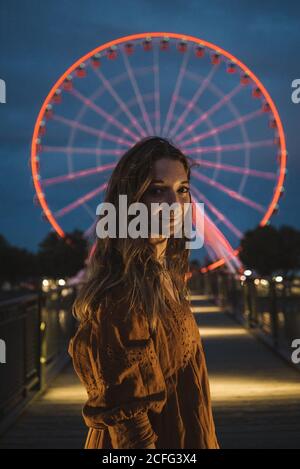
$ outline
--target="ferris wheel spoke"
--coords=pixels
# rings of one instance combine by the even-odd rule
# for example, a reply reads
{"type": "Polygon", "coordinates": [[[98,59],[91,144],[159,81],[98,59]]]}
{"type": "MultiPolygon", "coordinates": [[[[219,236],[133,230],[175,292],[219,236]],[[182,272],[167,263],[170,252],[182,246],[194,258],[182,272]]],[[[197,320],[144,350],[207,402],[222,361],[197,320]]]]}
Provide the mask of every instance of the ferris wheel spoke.
{"type": "Polygon", "coordinates": [[[86,98],[79,92],[79,91],[74,88],[69,92],[71,92],[73,96],[74,96],[82,102],[88,107],[112,124],[117,128],[129,136],[131,136],[134,142],[139,139],[139,135],[133,133],[133,132],[107,112],[98,105],[95,104],[92,99],[86,98]]]}
{"type": "Polygon", "coordinates": [[[191,185],[192,190],[192,194],[196,194],[198,198],[198,200],[201,200],[218,219],[221,222],[226,226],[227,226],[232,233],[239,239],[241,239],[243,235],[241,231],[222,213],[217,209],[214,204],[207,199],[204,194],[197,189],[194,185],[191,185]]]}
{"type": "Polygon", "coordinates": [[[206,78],[203,78],[203,79],[200,86],[194,94],[192,98],[187,104],[184,110],[177,120],[176,124],[175,125],[171,130],[169,133],[170,137],[172,137],[173,138],[178,129],[182,124],[185,120],[187,116],[192,109],[194,109],[201,96],[204,92],[211,80],[217,69],[217,65],[216,67],[211,68],[210,72],[207,74],[206,78]]]}
{"type": "Polygon", "coordinates": [[[154,132],[147,112],[145,106],[145,104],[136,79],[128,58],[122,49],[122,56],[124,61],[125,67],[128,73],[130,80],[132,86],[139,106],[141,111],[142,116],[148,132],[149,134],[153,134],[154,132]]]}
{"type": "Polygon", "coordinates": [[[153,60],[154,68],[153,66],[154,72],[154,91],[155,113],[155,127],[157,135],[159,135],[161,130],[161,124],[160,119],[161,115],[160,106],[160,96],[159,75],[159,53],[157,48],[153,48],[153,60]]]}
{"type": "Polygon", "coordinates": [[[94,213],[88,205],[89,204],[84,203],[83,205],[86,210],[89,214],[92,220],[93,220],[91,225],[83,232],[83,237],[86,239],[88,239],[93,233],[95,229],[97,223],[97,219],[95,219],[95,215],[94,213]]]}
{"type": "MultiPolygon", "coordinates": [[[[208,215],[204,211],[204,239],[206,246],[210,246],[215,253],[217,258],[221,258],[225,257],[228,259],[234,257],[234,250],[229,241],[208,215]]],[[[195,209],[197,211],[199,211],[199,208],[196,204],[195,209]]],[[[197,198],[195,201],[198,202],[197,198]]],[[[197,225],[196,228],[197,231],[197,225]]]]}
{"type": "Polygon", "coordinates": [[[164,126],[162,132],[163,135],[167,135],[171,121],[172,115],[173,115],[176,104],[177,99],[181,86],[184,76],[189,58],[190,53],[190,49],[188,49],[186,53],[184,55],[179,70],[174,90],[173,91],[171,99],[164,126]]]}
{"type": "Polygon", "coordinates": [[[212,115],[230,101],[242,88],[242,87],[239,83],[232,91],[226,94],[217,102],[207,110],[205,111],[203,115],[198,118],[191,124],[186,127],[183,131],[179,133],[175,139],[177,141],[181,140],[184,136],[190,133],[198,126],[210,116],[212,115]]]}
{"type": "Polygon", "coordinates": [[[64,146],[66,147],[60,146],[55,146],[47,145],[42,147],[43,153],[65,153],[88,154],[106,156],[120,156],[126,151],[128,147],[121,149],[106,149],[94,148],[80,147],[64,146]]]}
{"type": "Polygon", "coordinates": [[[210,229],[208,230],[210,233],[210,245],[215,253],[214,260],[216,263],[216,259],[219,259],[218,263],[222,264],[225,262],[228,267],[233,271],[235,270],[233,264],[235,264],[239,269],[242,263],[236,257],[235,252],[233,248],[229,242],[224,236],[222,232],[218,230],[216,226],[210,222],[210,229]]]}
{"type": "Polygon", "coordinates": [[[129,119],[132,125],[137,129],[140,134],[141,137],[146,137],[147,134],[136,118],[129,109],[127,105],[126,104],[115,90],[110,83],[104,76],[102,72],[96,69],[93,69],[95,73],[102,82],[104,86],[114,99],[129,119]]]}
{"type": "Polygon", "coordinates": [[[101,186],[89,192],[83,196],[77,199],[63,208],[54,213],[55,217],[59,218],[63,216],[84,204],[86,202],[105,190],[107,186],[107,183],[103,183],[101,186]]]}
{"type": "Polygon", "coordinates": [[[234,199],[245,204],[262,213],[266,212],[265,211],[265,208],[261,205],[255,202],[248,198],[243,196],[237,192],[232,189],[216,181],[212,180],[208,177],[202,174],[197,171],[194,171],[193,175],[199,180],[208,184],[211,186],[215,187],[221,191],[225,193],[233,199],[234,199]]]}
{"type": "MultiPolygon", "coordinates": [[[[178,100],[185,108],[187,106],[189,101],[180,96],[179,95],[178,100]]],[[[217,151],[215,156],[216,160],[215,164],[220,164],[221,162],[221,151],[217,151]]],[[[202,111],[196,103],[193,108],[195,113],[200,116],[201,114],[202,116],[202,111]]],[[[214,134],[216,135],[213,135],[213,139],[217,147],[218,146],[220,145],[220,140],[218,134],[214,134]]],[[[209,129],[213,129],[214,127],[212,122],[210,118],[208,117],[206,121],[206,124],[209,129]]],[[[215,179],[218,171],[218,168],[216,167],[214,172],[213,179],[215,179]]]]}
{"type": "Polygon", "coordinates": [[[260,171],[248,168],[241,167],[232,165],[223,164],[201,159],[195,159],[194,161],[198,163],[201,166],[209,168],[216,168],[227,172],[231,172],[235,173],[244,174],[260,178],[271,180],[276,180],[277,176],[277,174],[272,172],[260,171]]]}
{"type": "Polygon", "coordinates": [[[53,119],[74,129],[78,129],[84,132],[95,136],[100,137],[105,140],[111,141],[115,143],[120,143],[129,146],[131,145],[131,142],[122,138],[97,129],[78,122],[74,120],[69,119],[59,115],[55,114],[54,116],[53,114],[53,119]]]}
{"type": "Polygon", "coordinates": [[[92,224],[84,231],[84,236],[85,238],[89,238],[95,231],[96,223],[97,225],[97,220],[94,220],[92,224]]]}
{"type": "Polygon", "coordinates": [[[84,202],[82,205],[83,205],[83,206],[86,210],[90,216],[93,221],[94,224],[95,220],[95,214],[91,208],[90,208],[88,204],[84,202]]]}
{"type": "Polygon", "coordinates": [[[225,144],[214,146],[203,146],[196,148],[185,148],[185,151],[190,154],[199,154],[214,153],[218,151],[226,152],[239,151],[239,150],[256,148],[274,146],[274,140],[262,140],[260,141],[251,142],[247,142],[232,144],[225,144]]]}
{"type": "Polygon", "coordinates": [[[255,118],[263,115],[263,111],[260,109],[249,113],[232,120],[212,129],[205,132],[199,134],[195,137],[182,141],[181,140],[181,145],[185,146],[186,145],[195,143],[206,139],[218,133],[219,134],[227,130],[233,129],[233,128],[238,126],[255,118]]]}
{"type": "Polygon", "coordinates": [[[85,177],[103,172],[113,169],[116,165],[115,163],[110,163],[112,164],[108,164],[93,168],[90,168],[59,176],[45,179],[43,181],[43,185],[44,187],[60,183],[73,181],[73,180],[85,177]]]}
{"type": "MultiPolygon", "coordinates": [[[[229,100],[226,104],[234,118],[240,122],[239,127],[243,141],[246,145],[244,149],[244,163],[247,169],[249,167],[250,149],[247,145],[249,141],[248,133],[243,121],[241,120],[241,116],[238,110],[233,101],[229,100]]],[[[213,93],[219,100],[223,99],[225,95],[217,86],[210,82],[208,85],[209,91],[213,93]]],[[[221,162],[221,145],[218,137],[218,133],[213,133],[213,137],[215,141],[216,147],[216,152],[217,163],[221,162]]],[[[197,75],[190,73],[190,78],[197,83],[200,87],[203,82],[203,77],[199,74],[197,75]]],[[[242,194],[246,180],[247,175],[245,173],[241,180],[238,192],[242,194]]],[[[209,126],[209,130],[213,130],[215,126],[212,123],[209,117],[207,117],[204,122],[209,126]]],[[[194,110],[198,113],[199,116],[204,115],[204,111],[198,112],[199,109],[198,106],[194,106],[194,110]]],[[[212,179],[216,179],[219,169],[216,168],[212,179]]],[[[184,152],[186,147],[182,146],[184,152]]],[[[191,132],[193,137],[193,130],[192,132],[191,132]]]]}

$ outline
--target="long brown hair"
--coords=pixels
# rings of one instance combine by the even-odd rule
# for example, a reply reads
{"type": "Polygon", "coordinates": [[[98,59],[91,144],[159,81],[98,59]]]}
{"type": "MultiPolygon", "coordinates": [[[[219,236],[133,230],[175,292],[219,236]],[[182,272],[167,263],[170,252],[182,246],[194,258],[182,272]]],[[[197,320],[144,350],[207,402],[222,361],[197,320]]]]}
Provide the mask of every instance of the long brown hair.
{"type": "MultiPolygon", "coordinates": [[[[97,238],[94,252],[87,267],[86,281],[81,288],[73,306],[73,315],[82,322],[94,316],[100,311],[105,312],[108,308],[115,309],[117,302],[121,302],[125,314],[130,314],[131,309],[145,312],[148,318],[151,332],[155,329],[156,319],[158,311],[165,311],[166,303],[166,291],[161,279],[161,275],[166,268],[174,287],[180,304],[186,301],[188,290],[184,275],[188,270],[189,251],[185,246],[186,237],[177,238],[173,237],[168,238],[165,256],[165,267],[156,259],[154,246],[145,238],[138,239],[115,237],[97,238]]],[[[152,178],[151,171],[155,161],[164,158],[180,161],[186,170],[188,180],[190,180],[190,159],[165,138],[153,136],[144,138],[139,141],[122,156],[115,167],[108,184],[104,200],[113,204],[116,209],[118,227],[118,206],[120,194],[126,194],[128,205],[139,201],[149,186],[152,178]]]]}

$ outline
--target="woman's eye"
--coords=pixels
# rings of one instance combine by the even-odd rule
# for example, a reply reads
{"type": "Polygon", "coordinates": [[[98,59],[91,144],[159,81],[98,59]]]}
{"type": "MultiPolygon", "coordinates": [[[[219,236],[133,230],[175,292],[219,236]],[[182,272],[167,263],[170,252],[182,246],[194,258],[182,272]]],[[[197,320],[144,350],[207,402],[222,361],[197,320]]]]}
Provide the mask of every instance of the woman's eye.
{"type": "MultiPolygon", "coordinates": [[[[164,192],[164,188],[157,187],[153,187],[149,189],[149,193],[153,195],[159,195],[163,193],[164,192]]],[[[181,193],[185,193],[183,194],[189,193],[190,190],[189,187],[183,187],[179,189],[180,194],[181,193]]]]}
{"type": "Polygon", "coordinates": [[[150,194],[154,195],[158,195],[162,193],[163,191],[163,189],[161,188],[155,187],[153,187],[149,189],[150,194]]]}

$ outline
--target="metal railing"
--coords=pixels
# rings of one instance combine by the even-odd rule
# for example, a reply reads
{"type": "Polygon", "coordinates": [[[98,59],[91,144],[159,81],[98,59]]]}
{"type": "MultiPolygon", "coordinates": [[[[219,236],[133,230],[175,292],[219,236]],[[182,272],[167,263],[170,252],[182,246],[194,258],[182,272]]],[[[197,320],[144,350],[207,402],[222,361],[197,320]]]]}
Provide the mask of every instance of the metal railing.
{"type": "Polygon", "coordinates": [[[204,274],[196,272],[189,281],[190,289],[204,294],[211,295],[212,298],[223,311],[228,313],[248,328],[254,331],[258,331],[263,338],[276,349],[283,352],[283,355],[290,357],[292,350],[291,345],[293,340],[300,337],[300,280],[298,286],[290,287],[288,289],[284,282],[273,283],[273,289],[270,282],[265,279],[257,279],[247,278],[243,281],[240,280],[240,276],[218,271],[214,271],[204,274]]]}
{"type": "Polygon", "coordinates": [[[71,307],[77,293],[75,287],[59,287],[54,290],[27,295],[0,303],[0,338],[5,344],[6,353],[5,362],[0,364],[0,432],[4,431],[7,427],[35,396],[45,390],[51,381],[67,362],[69,358],[67,350],[69,341],[75,330],[76,321],[71,313],[71,307]]]}

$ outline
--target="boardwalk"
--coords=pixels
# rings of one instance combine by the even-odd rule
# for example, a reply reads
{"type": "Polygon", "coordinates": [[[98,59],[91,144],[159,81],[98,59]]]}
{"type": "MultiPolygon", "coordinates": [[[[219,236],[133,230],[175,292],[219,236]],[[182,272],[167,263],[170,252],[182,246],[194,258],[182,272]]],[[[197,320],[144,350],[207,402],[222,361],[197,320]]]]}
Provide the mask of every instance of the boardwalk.
{"type": "MultiPolygon", "coordinates": [[[[250,335],[229,317],[221,312],[206,297],[195,297],[193,301],[196,319],[199,326],[205,348],[210,379],[216,427],[221,448],[300,448],[300,374],[275,354],[265,345],[250,335]]],[[[16,423],[0,440],[0,448],[82,448],[86,434],[86,430],[81,417],[81,407],[86,395],[72,369],[69,365],[53,383],[45,395],[36,400],[29,407],[16,423]]]]}
{"type": "Polygon", "coordinates": [[[225,314],[216,312],[204,313],[197,314],[197,321],[202,335],[206,353],[210,378],[215,421],[221,447],[226,448],[300,448],[300,373],[282,359],[264,344],[256,339],[225,314]]]}

